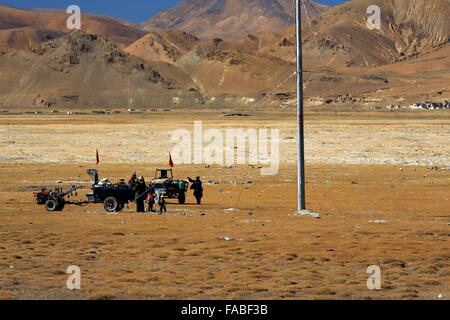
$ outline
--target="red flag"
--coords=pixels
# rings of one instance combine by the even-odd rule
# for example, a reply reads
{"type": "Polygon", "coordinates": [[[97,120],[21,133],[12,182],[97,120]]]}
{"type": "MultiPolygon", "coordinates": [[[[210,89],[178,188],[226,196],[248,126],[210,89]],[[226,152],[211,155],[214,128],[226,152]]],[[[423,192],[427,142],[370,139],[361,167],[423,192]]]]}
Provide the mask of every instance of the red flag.
{"type": "Polygon", "coordinates": [[[170,152],[169,154],[169,165],[170,167],[174,167],[174,165],[170,152]]]}
{"type": "Polygon", "coordinates": [[[97,148],[96,153],[96,164],[99,164],[99,153],[97,148]]]}

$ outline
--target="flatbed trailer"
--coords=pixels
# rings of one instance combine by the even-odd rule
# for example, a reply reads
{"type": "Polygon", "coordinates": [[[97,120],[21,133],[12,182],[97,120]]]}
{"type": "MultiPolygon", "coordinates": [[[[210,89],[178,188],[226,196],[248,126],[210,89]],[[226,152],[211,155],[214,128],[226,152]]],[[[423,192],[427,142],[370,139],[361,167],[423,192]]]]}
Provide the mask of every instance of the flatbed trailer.
{"type": "Polygon", "coordinates": [[[86,194],[87,200],[85,201],[70,201],[65,198],[84,187],[78,186],[72,186],[69,190],[65,191],[60,188],[50,189],[48,190],[44,188],[41,191],[33,193],[35,198],[35,203],[39,205],[44,205],[47,211],[53,212],[58,211],[63,211],[66,205],[77,205],[96,204],[103,203],[104,209],[108,212],[117,212],[122,210],[127,203],[135,201],[130,187],[128,184],[100,184],[98,180],[98,172],[94,169],[90,169],[87,173],[94,177],[94,182],[91,189],[92,193],[86,194]]]}

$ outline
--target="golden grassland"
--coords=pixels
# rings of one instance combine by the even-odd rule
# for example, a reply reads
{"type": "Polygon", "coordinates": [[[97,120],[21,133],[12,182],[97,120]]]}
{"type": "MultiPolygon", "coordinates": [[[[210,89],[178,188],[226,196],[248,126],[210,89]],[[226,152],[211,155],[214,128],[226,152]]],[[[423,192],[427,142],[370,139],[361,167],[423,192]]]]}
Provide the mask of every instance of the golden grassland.
{"type": "MultiPolygon", "coordinates": [[[[54,185],[57,180],[62,180],[62,186],[71,186],[70,181],[89,181],[85,171],[93,164],[62,159],[60,163],[45,163],[28,155],[30,149],[50,154],[46,139],[56,139],[49,123],[42,120],[41,142],[33,138],[19,143],[15,150],[24,150],[25,159],[0,161],[0,299],[436,299],[440,293],[447,300],[450,295],[450,260],[449,170],[431,170],[425,165],[323,163],[309,161],[306,168],[307,180],[308,207],[320,213],[321,219],[294,216],[296,203],[296,170],[292,163],[283,159],[279,175],[262,177],[259,170],[246,166],[231,168],[216,166],[175,165],[175,176],[182,177],[200,175],[205,183],[204,205],[196,206],[190,190],[186,206],[169,201],[167,214],[135,214],[133,205],[118,214],[106,214],[101,205],[69,206],[62,212],[50,213],[33,203],[31,186],[54,185]],[[81,291],[71,291],[66,288],[66,268],[77,264],[81,269],[81,291]],[[382,290],[367,290],[368,265],[379,265],[382,271],[382,290]],[[221,237],[229,237],[237,240],[225,241],[221,237]],[[373,220],[386,220],[375,224],[373,220]]],[[[100,173],[114,181],[129,176],[133,169],[150,178],[156,167],[163,167],[167,160],[164,150],[163,160],[154,162],[101,162],[100,173]]],[[[85,131],[77,131],[78,118],[57,129],[62,144],[85,131]]],[[[34,119],[0,118],[0,130],[14,124],[16,130],[26,132],[34,119]]],[[[97,125],[100,143],[108,143],[102,133],[108,122],[113,128],[126,127],[127,119],[116,118],[112,123],[109,118],[97,125]]],[[[428,120],[426,130],[437,133],[434,142],[440,141],[441,125],[448,125],[448,117],[428,120]]],[[[341,127],[351,137],[361,120],[371,121],[361,114],[361,119],[341,127]]],[[[82,154],[88,146],[64,146],[69,154],[78,148],[82,154]]],[[[412,159],[417,152],[408,149],[406,144],[401,151],[412,159]]],[[[381,149],[383,141],[369,142],[375,150],[381,149]]],[[[2,156],[7,157],[14,152],[2,145],[2,156]]],[[[316,116],[316,129],[328,118],[316,116]]],[[[87,183],[77,197],[82,200],[89,187],[87,183]]],[[[442,153],[447,146],[436,144],[433,150],[442,153]]],[[[23,136],[18,133],[7,140],[22,141],[23,136]]],[[[395,147],[385,151],[388,157],[395,156],[395,147]]],[[[395,125],[395,117],[386,119],[390,122],[388,129],[395,125]]],[[[143,120],[137,117],[133,122],[138,128],[143,120]]],[[[172,126],[177,123],[172,117],[166,126],[172,126]]],[[[150,152],[157,153],[158,145],[153,145],[150,152]]],[[[106,160],[108,154],[103,150],[101,158],[106,160]]],[[[111,146],[113,156],[120,153],[111,146]]],[[[368,137],[374,128],[367,126],[368,137]]]]}

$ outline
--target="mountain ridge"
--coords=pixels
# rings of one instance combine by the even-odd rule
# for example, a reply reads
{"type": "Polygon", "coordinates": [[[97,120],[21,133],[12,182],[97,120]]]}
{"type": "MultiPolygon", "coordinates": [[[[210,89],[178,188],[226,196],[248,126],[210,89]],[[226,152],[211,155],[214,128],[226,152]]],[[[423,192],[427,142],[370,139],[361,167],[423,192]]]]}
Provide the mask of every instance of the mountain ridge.
{"type": "MultiPolygon", "coordinates": [[[[294,80],[296,53],[294,26],[268,33],[248,34],[238,40],[228,41],[220,38],[202,39],[181,30],[164,30],[145,32],[139,37],[128,38],[127,43],[118,41],[119,31],[127,30],[119,22],[120,30],[108,30],[109,24],[102,24],[106,29],[93,27],[94,36],[83,33],[58,33],[38,26],[13,28],[0,31],[0,74],[4,80],[0,85],[0,103],[16,106],[24,105],[44,107],[69,104],[137,107],[155,104],[178,105],[251,105],[256,101],[264,101],[265,105],[287,107],[295,105],[296,84],[294,80]],[[63,97],[78,97],[76,103],[63,97]],[[4,54],[2,46],[10,47],[4,54]]],[[[305,101],[308,106],[326,106],[331,104],[372,106],[380,104],[412,103],[436,99],[450,99],[448,84],[450,80],[450,27],[450,3],[446,0],[354,0],[332,8],[303,22],[303,48],[305,101]],[[382,30],[368,30],[365,24],[368,17],[367,5],[377,3],[382,9],[382,30]]],[[[218,6],[203,8],[212,12],[220,11],[223,1],[209,2],[218,6]]],[[[9,26],[17,26],[22,20],[9,19],[9,26]]],[[[190,4],[199,0],[189,0],[190,4]]]]}
{"type": "MultiPolygon", "coordinates": [[[[16,29],[23,28],[38,28],[42,30],[51,30],[65,34],[71,32],[67,28],[66,23],[68,16],[66,11],[57,9],[22,9],[10,6],[0,5],[0,30],[16,29]]],[[[142,37],[147,33],[141,29],[133,26],[132,24],[123,20],[102,15],[87,13],[82,12],[82,19],[81,30],[93,34],[98,34],[112,40],[118,44],[126,46],[142,37]]]]}
{"type": "MultiPolygon", "coordinates": [[[[174,7],[163,11],[140,25],[145,30],[150,31],[170,29],[179,29],[190,33],[204,40],[216,38],[221,38],[227,41],[233,41],[242,38],[248,34],[259,34],[282,29],[294,23],[295,23],[295,12],[294,1],[289,0],[186,0],[174,7]]],[[[327,10],[330,7],[311,1],[307,1],[305,6],[310,16],[315,16],[327,10]]]]}
{"type": "Polygon", "coordinates": [[[27,51],[23,50],[9,52],[0,56],[0,74],[3,80],[0,86],[0,103],[9,106],[16,106],[25,105],[46,108],[54,106],[70,106],[79,105],[84,106],[107,105],[112,107],[151,103],[169,103],[173,94],[184,96],[195,96],[195,92],[189,93],[188,88],[195,87],[190,78],[177,70],[170,64],[148,62],[124,52],[112,42],[97,35],[93,35],[82,32],[74,32],[46,42],[27,51]]]}

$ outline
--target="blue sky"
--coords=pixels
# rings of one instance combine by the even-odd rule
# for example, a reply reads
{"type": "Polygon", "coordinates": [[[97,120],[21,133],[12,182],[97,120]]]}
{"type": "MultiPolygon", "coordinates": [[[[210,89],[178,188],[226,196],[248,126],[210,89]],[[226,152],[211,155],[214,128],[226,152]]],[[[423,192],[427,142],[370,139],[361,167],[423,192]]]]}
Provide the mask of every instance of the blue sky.
{"type": "MultiPolygon", "coordinates": [[[[83,11],[107,15],[119,18],[138,23],[147,20],[159,12],[163,10],[174,6],[183,0],[129,0],[125,1],[111,0],[57,0],[0,0],[0,3],[21,8],[52,8],[65,9],[70,5],[76,4],[80,6],[83,11]]],[[[349,0],[316,0],[316,1],[324,4],[333,5],[340,4],[349,0]]]]}

